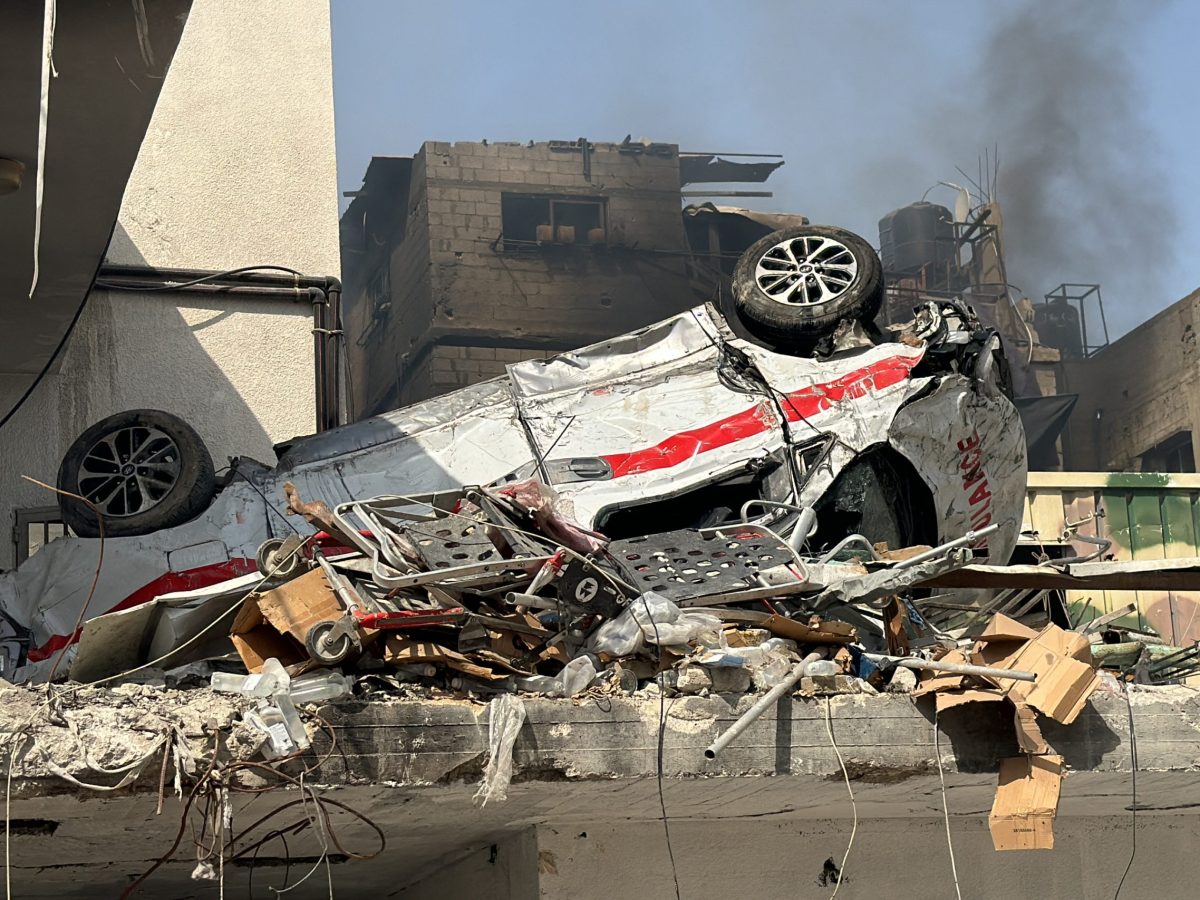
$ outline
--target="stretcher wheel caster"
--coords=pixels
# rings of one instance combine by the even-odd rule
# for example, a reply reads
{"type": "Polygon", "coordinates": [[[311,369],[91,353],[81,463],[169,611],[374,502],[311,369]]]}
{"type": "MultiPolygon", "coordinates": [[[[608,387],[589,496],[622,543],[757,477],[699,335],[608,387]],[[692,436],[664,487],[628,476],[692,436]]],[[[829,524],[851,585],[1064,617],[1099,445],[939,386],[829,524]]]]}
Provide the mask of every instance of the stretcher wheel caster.
{"type": "Polygon", "coordinates": [[[340,623],[333,620],[318,622],[310,628],[306,637],[306,649],[313,660],[324,665],[335,665],[343,661],[349,654],[354,645],[352,636],[339,629],[338,633],[334,633],[340,623]]]}
{"type": "Polygon", "coordinates": [[[299,543],[282,538],[272,538],[263,542],[257,550],[256,563],[259,574],[276,581],[285,581],[300,573],[304,560],[298,551],[299,543]]]}

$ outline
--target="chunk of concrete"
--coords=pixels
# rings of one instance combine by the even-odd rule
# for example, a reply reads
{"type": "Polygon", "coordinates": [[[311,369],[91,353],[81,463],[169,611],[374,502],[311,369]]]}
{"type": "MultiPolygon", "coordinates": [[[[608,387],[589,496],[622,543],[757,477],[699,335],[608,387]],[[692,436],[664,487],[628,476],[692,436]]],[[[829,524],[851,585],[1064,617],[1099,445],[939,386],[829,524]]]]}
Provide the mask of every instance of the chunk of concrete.
{"type": "Polygon", "coordinates": [[[759,646],[772,637],[772,633],[765,629],[751,628],[737,630],[727,633],[726,640],[729,647],[740,648],[746,647],[759,646]]]}
{"type": "Polygon", "coordinates": [[[909,693],[915,689],[918,683],[918,677],[916,672],[903,666],[897,666],[894,670],[891,679],[886,688],[887,692],[892,693],[909,693]]]}
{"type": "Polygon", "coordinates": [[[715,693],[745,693],[750,690],[752,677],[750,670],[740,667],[713,667],[708,670],[711,680],[711,690],[715,693]]]}
{"type": "Polygon", "coordinates": [[[857,678],[853,676],[842,674],[828,675],[804,676],[801,680],[800,687],[801,693],[814,694],[838,694],[861,693],[857,678]]]}
{"type": "Polygon", "coordinates": [[[678,669],[675,686],[680,693],[697,694],[713,688],[713,680],[710,673],[714,671],[698,665],[688,665],[678,669]]]}

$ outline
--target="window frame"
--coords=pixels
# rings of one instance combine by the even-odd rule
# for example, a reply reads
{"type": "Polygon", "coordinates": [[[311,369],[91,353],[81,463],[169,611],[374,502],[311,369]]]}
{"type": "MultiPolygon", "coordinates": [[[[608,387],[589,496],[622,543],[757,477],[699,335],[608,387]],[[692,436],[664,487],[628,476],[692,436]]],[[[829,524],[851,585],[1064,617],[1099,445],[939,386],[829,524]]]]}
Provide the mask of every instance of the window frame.
{"type": "Polygon", "coordinates": [[[509,236],[504,214],[505,200],[538,201],[547,203],[547,217],[553,234],[557,229],[556,214],[556,205],[563,204],[594,207],[597,211],[598,228],[602,229],[605,236],[602,245],[607,245],[609,238],[607,202],[608,198],[602,195],[582,195],[504,191],[501,195],[501,241],[506,252],[519,252],[548,247],[597,246],[588,241],[586,235],[577,234],[574,242],[570,243],[554,241],[542,242],[509,236]]]}
{"type": "Polygon", "coordinates": [[[73,535],[63,520],[58,506],[17,508],[14,513],[13,539],[15,554],[15,564],[19,565],[51,541],[59,537],[73,535]],[[29,525],[42,525],[42,541],[32,552],[30,546],[29,525]],[[53,524],[62,526],[62,534],[50,538],[49,529],[53,524]]]}

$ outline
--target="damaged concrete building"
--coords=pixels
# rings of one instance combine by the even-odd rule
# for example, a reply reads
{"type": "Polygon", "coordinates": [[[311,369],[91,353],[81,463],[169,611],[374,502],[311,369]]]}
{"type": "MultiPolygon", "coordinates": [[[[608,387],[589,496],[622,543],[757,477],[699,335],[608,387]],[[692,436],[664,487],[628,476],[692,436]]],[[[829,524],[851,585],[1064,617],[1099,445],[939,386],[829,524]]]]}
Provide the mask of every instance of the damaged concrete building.
{"type": "Polygon", "coordinates": [[[701,153],[681,153],[674,143],[578,141],[426,143],[414,157],[374,157],[341,222],[347,331],[355,418],[373,414],[503,374],[507,363],[549,356],[659,320],[715,296],[722,264],[777,227],[805,221],[802,216],[768,216],[709,204],[680,213],[685,184],[760,182],[782,162],[737,163],[701,153]]]}
{"type": "Polygon", "coordinates": [[[1196,346],[1200,292],[1194,292],[1101,349],[1087,355],[1071,354],[1061,364],[1063,392],[1079,396],[1064,436],[1069,468],[1080,471],[1114,471],[1160,473],[1196,473],[1193,437],[1200,428],[1200,367],[1196,346]]]}

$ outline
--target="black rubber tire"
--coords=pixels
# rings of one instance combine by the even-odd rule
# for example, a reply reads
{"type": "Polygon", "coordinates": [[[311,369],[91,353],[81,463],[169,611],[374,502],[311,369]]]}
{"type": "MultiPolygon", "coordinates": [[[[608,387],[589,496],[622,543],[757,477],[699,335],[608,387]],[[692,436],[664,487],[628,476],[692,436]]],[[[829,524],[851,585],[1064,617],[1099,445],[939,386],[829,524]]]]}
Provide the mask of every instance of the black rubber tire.
{"type": "Polygon", "coordinates": [[[823,337],[831,334],[843,319],[855,319],[870,323],[878,313],[885,294],[881,260],[867,241],[848,230],[827,226],[806,225],[776,231],[753,244],[740,258],[733,274],[734,307],[745,327],[759,338],[781,347],[810,347],[823,337]],[[827,237],[839,241],[855,256],[858,267],[854,279],[840,296],[823,304],[786,304],[771,298],[756,283],[755,272],[759,257],[783,241],[806,236],[827,237]]]}
{"type": "MultiPolygon", "coordinates": [[[[86,429],[69,447],[60,465],[57,480],[59,490],[80,493],[79,475],[86,453],[105,435],[116,430],[139,426],[153,427],[168,434],[177,446],[180,456],[179,478],[163,498],[147,510],[127,516],[110,516],[104,518],[104,534],[111,537],[141,535],[180,525],[193,519],[209,506],[217,490],[213,461],[203,441],[193,428],[181,419],[166,412],[142,409],[126,411],[105,418],[86,429]]],[[[64,523],[77,535],[84,537],[98,537],[100,533],[96,515],[86,504],[60,495],[59,504],[64,523]]]]}
{"type": "Polygon", "coordinates": [[[342,634],[340,641],[332,647],[326,642],[326,636],[336,623],[332,620],[326,620],[315,624],[310,627],[305,640],[306,648],[309,655],[314,661],[327,666],[335,665],[345,660],[353,648],[353,641],[348,635],[342,634]]]}

